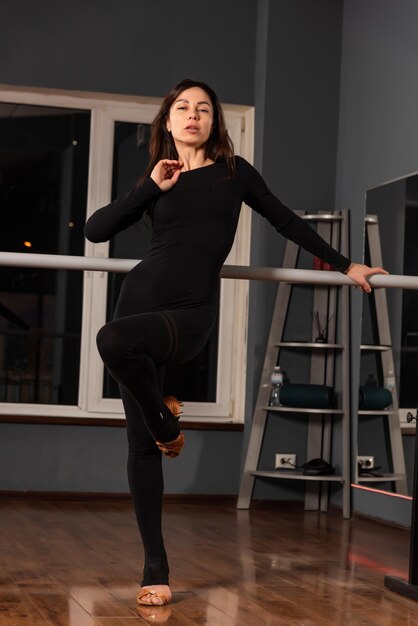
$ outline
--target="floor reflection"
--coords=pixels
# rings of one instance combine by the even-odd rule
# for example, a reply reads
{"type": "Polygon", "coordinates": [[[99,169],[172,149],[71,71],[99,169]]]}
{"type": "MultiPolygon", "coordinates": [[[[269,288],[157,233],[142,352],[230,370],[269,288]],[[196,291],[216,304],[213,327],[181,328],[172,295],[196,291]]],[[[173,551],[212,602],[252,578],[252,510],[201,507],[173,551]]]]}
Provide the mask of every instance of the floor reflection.
{"type": "Polygon", "coordinates": [[[169,606],[158,606],[156,607],[137,607],[137,612],[140,617],[144,619],[147,623],[154,624],[163,624],[167,623],[169,619],[172,614],[172,608],[169,606]]]}
{"type": "Polygon", "coordinates": [[[417,605],[385,590],[383,580],[386,573],[407,574],[409,537],[407,532],[369,521],[354,519],[349,522],[336,513],[324,514],[299,510],[263,510],[237,511],[231,504],[207,502],[169,505],[165,518],[165,538],[170,561],[170,572],[173,601],[166,607],[137,606],[136,597],[141,581],[142,558],[132,506],[122,502],[43,502],[2,500],[0,504],[0,626],[118,626],[148,624],[219,626],[336,626],[349,624],[367,626],[418,626],[417,605]]]}

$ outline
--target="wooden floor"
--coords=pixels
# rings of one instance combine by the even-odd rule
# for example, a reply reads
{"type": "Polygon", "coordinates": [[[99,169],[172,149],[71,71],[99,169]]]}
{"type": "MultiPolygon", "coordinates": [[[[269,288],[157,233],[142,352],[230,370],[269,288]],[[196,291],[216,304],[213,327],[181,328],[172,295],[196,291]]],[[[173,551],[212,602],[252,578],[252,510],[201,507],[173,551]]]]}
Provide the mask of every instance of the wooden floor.
{"type": "Polygon", "coordinates": [[[334,626],[339,625],[418,626],[418,604],[384,589],[383,578],[386,573],[408,578],[408,532],[364,520],[344,521],[338,513],[322,514],[275,510],[236,511],[231,502],[169,503],[165,505],[165,534],[171,565],[171,581],[175,601],[166,607],[136,609],[135,601],[140,575],[142,557],[134,517],[129,502],[115,500],[86,502],[1,498],[0,503],[0,626],[131,626],[147,624],[234,626],[287,625],[334,626]]]}

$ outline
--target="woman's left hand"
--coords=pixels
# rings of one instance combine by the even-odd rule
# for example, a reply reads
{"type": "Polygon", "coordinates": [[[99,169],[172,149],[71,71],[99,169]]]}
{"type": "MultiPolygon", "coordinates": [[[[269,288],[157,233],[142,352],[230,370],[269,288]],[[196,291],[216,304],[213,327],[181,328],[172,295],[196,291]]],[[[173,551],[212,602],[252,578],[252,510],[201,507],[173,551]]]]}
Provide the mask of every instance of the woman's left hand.
{"type": "Polygon", "coordinates": [[[378,267],[370,267],[366,265],[354,263],[352,263],[344,273],[355,282],[360,289],[369,294],[372,290],[370,285],[366,279],[366,277],[376,274],[390,274],[382,268],[378,267]]]}

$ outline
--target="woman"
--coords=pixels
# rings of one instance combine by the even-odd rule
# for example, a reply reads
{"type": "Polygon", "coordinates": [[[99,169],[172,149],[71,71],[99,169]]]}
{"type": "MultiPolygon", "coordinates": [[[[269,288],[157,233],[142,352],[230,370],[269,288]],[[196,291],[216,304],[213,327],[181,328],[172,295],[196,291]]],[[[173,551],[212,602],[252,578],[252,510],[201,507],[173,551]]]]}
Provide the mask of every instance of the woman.
{"type": "Polygon", "coordinates": [[[151,247],[145,258],[129,272],[123,283],[113,320],[100,329],[97,338],[98,349],[109,371],[119,384],[126,415],[129,446],[128,478],[144,548],[145,563],[138,604],[165,605],[172,597],[168,582],[169,569],[161,530],[161,510],[163,487],[161,453],[174,457],[179,453],[185,441],[177,419],[179,406],[161,395],[164,366],[168,363],[182,363],[194,357],[205,345],[215,322],[220,270],[234,240],[241,205],[243,201],[266,218],[279,232],[349,276],[365,291],[371,291],[365,276],[385,270],[353,263],[333,249],[308,225],[280,202],[268,189],[259,173],[244,159],[234,156],[218,98],[209,86],[198,81],[182,80],[166,97],[152,126],[150,145],[150,162],[142,179],[130,192],[94,213],[85,225],[85,237],[94,242],[105,241],[137,221],[147,212],[152,218],[153,232],[151,247]]]}

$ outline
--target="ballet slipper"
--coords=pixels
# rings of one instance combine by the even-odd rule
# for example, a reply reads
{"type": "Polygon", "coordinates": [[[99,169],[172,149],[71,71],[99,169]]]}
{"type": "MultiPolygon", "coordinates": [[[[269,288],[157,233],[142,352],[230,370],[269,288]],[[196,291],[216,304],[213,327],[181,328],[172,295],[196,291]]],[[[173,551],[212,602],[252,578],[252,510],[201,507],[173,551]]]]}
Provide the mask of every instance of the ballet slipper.
{"type": "Polygon", "coordinates": [[[180,415],[184,412],[181,409],[182,405],[183,407],[183,402],[179,401],[176,397],[172,396],[164,396],[163,401],[169,409],[173,416],[179,419],[180,415]]]}
{"type": "MultiPolygon", "coordinates": [[[[180,453],[183,447],[184,443],[184,436],[181,432],[177,437],[177,438],[169,442],[160,442],[156,441],[157,447],[169,458],[173,458],[177,457],[180,453]]],[[[182,414],[181,407],[184,405],[176,397],[172,396],[164,396],[163,401],[170,411],[174,417],[178,420],[182,414]]]]}
{"type": "Polygon", "coordinates": [[[142,587],[139,591],[137,595],[137,604],[142,605],[155,607],[167,605],[169,601],[169,599],[167,595],[161,591],[156,591],[151,588],[153,587],[142,587]],[[146,601],[142,599],[148,595],[159,598],[162,601],[159,603],[155,603],[151,600],[146,601]]]}
{"type": "Polygon", "coordinates": [[[180,453],[184,445],[185,438],[183,433],[180,433],[177,438],[169,442],[160,442],[156,441],[157,447],[169,458],[173,458],[177,457],[180,453]]]}

